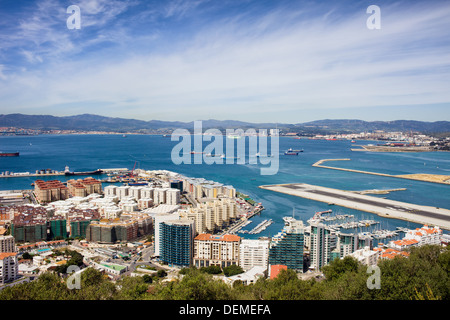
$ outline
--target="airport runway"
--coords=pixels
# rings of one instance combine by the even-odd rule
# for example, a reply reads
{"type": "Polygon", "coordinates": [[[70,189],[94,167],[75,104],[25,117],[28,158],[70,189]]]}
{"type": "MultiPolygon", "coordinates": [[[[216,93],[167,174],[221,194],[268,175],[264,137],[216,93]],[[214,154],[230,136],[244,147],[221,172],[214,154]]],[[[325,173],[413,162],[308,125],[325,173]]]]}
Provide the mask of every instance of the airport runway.
{"type": "Polygon", "coordinates": [[[292,184],[270,185],[260,186],[260,188],[283,193],[345,207],[358,210],[377,214],[384,217],[404,220],[422,224],[433,225],[441,227],[443,229],[450,230],[450,210],[446,209],[413,204],[365,195],[358,194],[347,191],[306,184],[300,183],[292,184]]]}

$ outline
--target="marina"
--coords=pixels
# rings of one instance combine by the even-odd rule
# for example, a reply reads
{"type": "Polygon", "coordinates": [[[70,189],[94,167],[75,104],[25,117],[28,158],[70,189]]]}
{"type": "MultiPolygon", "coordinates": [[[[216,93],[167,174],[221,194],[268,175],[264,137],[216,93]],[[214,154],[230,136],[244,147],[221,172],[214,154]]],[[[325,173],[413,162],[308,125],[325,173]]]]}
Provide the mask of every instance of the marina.
{"type": "MultiPolygon", "coordinates": [[[[243,231],[239,231],[239,233],[257,234],[263,231],[270,225],[274,222],[273,221],[272,219],[268,219],[264,220],[251,230],[249,231],[245,230],[243,231]]],[[[243,225],[244,226],[247,224],[243,225]]]]}

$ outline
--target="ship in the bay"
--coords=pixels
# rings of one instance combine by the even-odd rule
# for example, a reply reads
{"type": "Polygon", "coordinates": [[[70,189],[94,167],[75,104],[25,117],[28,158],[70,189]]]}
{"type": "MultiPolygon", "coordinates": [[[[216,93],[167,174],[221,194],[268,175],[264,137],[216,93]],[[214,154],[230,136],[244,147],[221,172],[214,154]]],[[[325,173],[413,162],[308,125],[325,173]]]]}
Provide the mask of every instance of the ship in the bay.
{"type": "Polygon", "coordinates": [[[288,155],[297,155],[300,153],[298,152],[303,152],[303,150],[294,150],[291,148],[290,148],[283,154],[288,155]]]}
{"type": "Polygon", "coordinates": [[[95,170],[96,171],[82,172],[72,172],[70,171],[68,166],[66,166],[64,172],[66,176],[79,175],[98,175],[103,173],[103,170],[99,169],[95,170]]]}
{"type": "Polygon", "coordinates": [[[19,156],[19,152],[0,152],[0,157],[14,157],[19,156]]]}

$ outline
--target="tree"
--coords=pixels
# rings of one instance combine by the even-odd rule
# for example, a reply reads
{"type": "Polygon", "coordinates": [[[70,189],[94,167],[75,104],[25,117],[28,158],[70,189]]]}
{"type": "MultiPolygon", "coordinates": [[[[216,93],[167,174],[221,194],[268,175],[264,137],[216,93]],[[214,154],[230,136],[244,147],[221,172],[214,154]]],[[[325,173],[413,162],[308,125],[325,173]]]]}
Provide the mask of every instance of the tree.
{"type": "Polygon", "coordinates": [[[332,281],[339,278],[339,277],[347,272],[357,272],[359,264],[357,260],[349,256],[347,256],[342,259],[335,259],[321,269],[328,281],[332,281]]]}
{"type": "Polygon", "coordinates": [[[26,252],[24,254],[23,252],[22,258],[25,259],[32,259],[32,255],[30,253],[26,252]]]}
{"type": "Polygon", "coordinates": [[[148,275],[145,275],[142,277],[145,283],[151,283],[153,282],[153,278],[152,277],[148,275]]]}
{"type": "Polygon", "coordinates": [[[157,271],[157,275],[159,278],[163,278],[163,277],[167,276],[167,274],[165,270],[161,269],[157,271]]]}
{"type": "Polygon", "coordinates": [[[240,266],[236,265],[230,265],[230,266],[223,268],[223,271],[224,275],[228,277],[239,274],[244,272],[244,271],[240,266]]]}
{"type": "Polygon", "coordinates": [[[212,266],[205,267],[201,267],[200,270],[202,272],[204,272],[210,274],[219,274],[223,271],[222,270],[219,265],[210,265],[212,266]]]}

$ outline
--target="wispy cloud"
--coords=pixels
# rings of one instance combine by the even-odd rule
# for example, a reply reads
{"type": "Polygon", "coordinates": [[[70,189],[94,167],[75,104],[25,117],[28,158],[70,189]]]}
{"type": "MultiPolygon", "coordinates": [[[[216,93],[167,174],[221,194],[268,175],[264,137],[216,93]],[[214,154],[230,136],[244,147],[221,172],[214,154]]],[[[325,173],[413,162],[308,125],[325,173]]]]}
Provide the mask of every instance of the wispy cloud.
{"type": "MultiPolygon", "coordinates": [[[[81,1],[83,25],[95,32],[83,38],[83,44],[69,32],[57,29],[54,21],[36,25],[45,16],[44,9],[54,8],[54,16],[59,14],[54,2],[49,0],[44,2],[32,18],[20,25],[22,35],[32,43],[21,47],[20,53],[30,63],[45,64],[48,57],[57,57],[44,68],[12,74],[0,89],[2,104],[27,106],[26,110],[71,113],[68,109],[61,111],[61,106],[78,105],[88,112],[119,116],[178,120],[214,118],[230,118],[260,121],[295,121],[315,109],[331,110],[339,108],[355,108],[450,103],[450,93],[447,88],[450,81],[450,5],[422,3],[406,6],[395,3],[382,6],[382,30],[368,30],[365,23],[368,16],[364,6],[349,12],[336,9],[335,5],[323,6],[314,12],[308,7],[279,7],[269,11],[235,10],[232,15],[205,16],[200,8],[203,4],[212,13],[215,2],[171,1],[159,6],[137,10],[135,14],[120,18],[133,7],[141,8],[137,2],[120,2],[96,0],[81,1]],[[143,29],[141,19],[144,15],[152,23],[154,28],[143,29]],[[179,23],[164,29],[165,18],[175,18],[179,23]],[[94,49],[97,45],[108,42],[121,45],[107,48],[94,49]],[[186,16],[196,21],[194,29],[186,28],[186,16]],[[71,59],[62,58],[69,51],[71,59]],[[36,39],[32,38],[38,33],[42,34],[36,39]]],[[[5,73],[0,68],[0,81],[5,79],[5,73]]],[[[68,15],[63,13],[58,23],[68,15]]]]}

